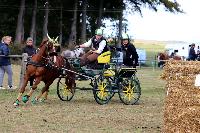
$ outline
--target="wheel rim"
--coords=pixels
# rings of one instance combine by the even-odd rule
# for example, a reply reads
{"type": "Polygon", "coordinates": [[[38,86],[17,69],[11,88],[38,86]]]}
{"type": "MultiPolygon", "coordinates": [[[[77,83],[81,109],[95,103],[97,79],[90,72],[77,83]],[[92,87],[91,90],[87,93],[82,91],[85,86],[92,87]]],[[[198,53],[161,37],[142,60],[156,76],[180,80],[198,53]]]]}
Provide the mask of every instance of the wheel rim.
{"type": "Polygon", "coordinates": [[[99,77],[96,82],[96,87],[94,89],[94,97],[97,103],[102,104],[107,104],[109,102],[113,95],[114,94],[111,87],[111,81],[110,83],[109,79],[103,77],[99,77]]]}
{"type": "Polygon", "coordinates": [[[68,85],[64,83],[60,80],[59,80],[58,84],[57,93],[59,98],[64,101],[70,101],[73,97],[75,92],[73,88],[69,87],[68,85]]]}
{"type": "Polygon", "coordinates": [[[137,81],[130,79],[124,79],[120,88],[119,95],[121,101],[125,104],[134,104],[139,100],[141,92],[140,92],[141,90],[139,85],[137,81]]]}
{"type": "Polygon", "coordinates": [[[135,86],[134,84],[132,88],[131,83],[129,83],[128,86],[124,86],[125,90],[123,88],[123,92],[125,96],[124,95],[124,99],[127,98],[128,98],[128,101],[132,101],[130,100],[132,99],[136,96],[133,95],[135,88],[134,90],[135,86]]]}
{"type": "Polygon", "coordinates": [[[109,92],[107,88],[107,86],[108,86],[106,82],[101,82],[98,86],[98,90],[99,90],[97,94],[99,98],[103,100],[107,100],[107,97],[110,95],[108,94],[109,92]]]}

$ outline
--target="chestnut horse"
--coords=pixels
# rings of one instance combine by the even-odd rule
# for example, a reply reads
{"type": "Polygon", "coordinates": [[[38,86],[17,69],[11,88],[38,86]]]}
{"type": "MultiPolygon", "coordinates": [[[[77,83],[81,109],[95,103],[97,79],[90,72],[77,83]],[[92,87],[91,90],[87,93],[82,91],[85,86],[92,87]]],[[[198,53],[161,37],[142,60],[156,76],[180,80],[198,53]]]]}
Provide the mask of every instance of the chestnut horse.
{"type": "Polygon", "coordinates": [[[164,63],[165,65],[166,60],[172,59],[175,60],[182,60],[181,56],[175,55],[170,56],[166,53],[158,53],[157,60],[158,58],[158,67],[163,67],[164,63]]]}
{"type": "MultiPolygon", "coordinates": [[[[24,76],[24,81],[22,86],[19,91],[19,93],[17,99],[14,103],[15,106],[18,106],[21,100],[25,103],[27,102],[32,95],[38,84],[42,81],[46,84],[45,85],[42,89],[40,95],[34,98],[36,99],[33,100],[38,100],[44,95],[45,98],[47,98],[48,91],[49,87],[53,82],[56,78],[57,78],[62,74],[62,70],[61,67],[64,68],[72,70],[72,66],[70,65],[68,61],[61,56],[50,56],[54,46],[55,41],[52,39],[48,39],[50,40],[44,41],[42,42],[39,48],[39,52],[32,56],[31,60],[27,63],[27,67],[26,72],[24,76]],[[22,97],[23,93],[25,92],[25,88],[30,78],[30,77],[34,77],[35,81],[31,89],[28,94],[22,97]]],[[[75,84],[75,76],[73,73],[67,72],[66,73],[66,77],[65,82],[68,86],[68,87],[72,89],[75,84]]]]}

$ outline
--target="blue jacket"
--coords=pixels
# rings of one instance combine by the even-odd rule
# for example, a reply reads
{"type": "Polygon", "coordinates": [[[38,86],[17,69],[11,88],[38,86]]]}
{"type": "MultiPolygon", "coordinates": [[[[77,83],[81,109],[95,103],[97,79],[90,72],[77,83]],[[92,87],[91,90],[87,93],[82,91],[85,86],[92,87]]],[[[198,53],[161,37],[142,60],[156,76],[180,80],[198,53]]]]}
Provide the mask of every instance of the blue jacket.
{"type": "MultiPolygon", "coordinates": [[[[0,55],[3,55],[8,56],[10,52],[10,50],[7,44],[3,43],[0,43],[0,55]]],[[[4,66],[11,65],[10,58],[8,57],[0,57],[0,66],[4,66]]]]}
{"type": "Polygon", "coordinates": [[[29,46],[27,45],[22,49],[22,53],[27,53],[28,55],[29,56],[33,56],[31,55],[36,54],[36,50],[33,46],[29,46]]]}

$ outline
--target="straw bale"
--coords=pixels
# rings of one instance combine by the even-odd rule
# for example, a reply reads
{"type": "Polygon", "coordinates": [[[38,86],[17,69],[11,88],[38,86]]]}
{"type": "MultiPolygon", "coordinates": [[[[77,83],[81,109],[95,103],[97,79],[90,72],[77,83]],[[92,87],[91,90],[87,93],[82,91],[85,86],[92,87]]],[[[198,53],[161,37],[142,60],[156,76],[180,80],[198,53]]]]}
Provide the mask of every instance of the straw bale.
{"type": "Polygon", "coordinates": [[[197,62],[191,61],[175,61],[171,60],[165,63],[167,64],[164,66],[164,70],[161,76],[162,79],[166,80],[167,83],[165,87],[167,92],[167,94],[165,99],[164,120],[164,132],[168,133],[172,133],[176,132],[183,133],[187,132],[196,133],[200,133],[200,87],[196,87],[194,86],[195,80],[197,74],[200,74],[200,62],[196,61],[197,62]]]}
{"type": "Polygon", "coordinates": [[[198,106],[194,106],[182,108],[178,108],[175,106],[167,106],[165,110],[166,110],[164,114],[164,124],[165,122],[164,128],[164,132],[167,133],[173,133],[177,132],[182,133],[189,133],[187,132],[195,133],[199,133],[200,131],[200,112],[200,107],[198,106]]]}

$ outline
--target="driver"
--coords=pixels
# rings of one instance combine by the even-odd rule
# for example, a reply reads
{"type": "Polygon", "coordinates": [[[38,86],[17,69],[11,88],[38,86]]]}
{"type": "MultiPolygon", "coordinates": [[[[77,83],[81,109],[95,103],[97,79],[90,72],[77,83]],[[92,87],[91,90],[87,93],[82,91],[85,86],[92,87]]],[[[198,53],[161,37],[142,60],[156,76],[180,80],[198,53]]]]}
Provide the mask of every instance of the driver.
{"type": "Polygon", "coordinates": [[[98,56],[102,53],[107,52],[105,51],[109,51],[109,49],[108,49],[106,40],[103,36],[103,30],[101,29],[97,29],[95,32],[95,36],[94,36],[87,42],[81,45],[78,46],[81,48],[91,47],[91,50],[90,50],[82,56],[81,55],[80,61],[80,65],[83,66],[88,64],[97,60],[98,56]]]}

